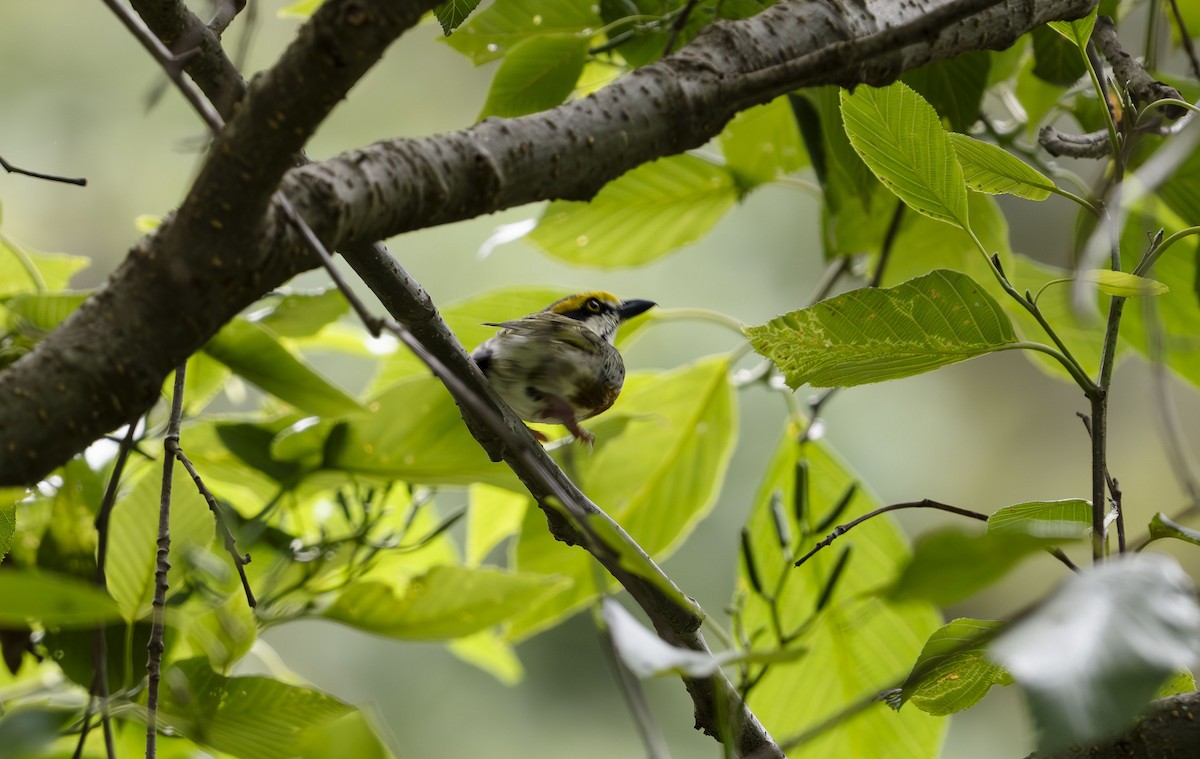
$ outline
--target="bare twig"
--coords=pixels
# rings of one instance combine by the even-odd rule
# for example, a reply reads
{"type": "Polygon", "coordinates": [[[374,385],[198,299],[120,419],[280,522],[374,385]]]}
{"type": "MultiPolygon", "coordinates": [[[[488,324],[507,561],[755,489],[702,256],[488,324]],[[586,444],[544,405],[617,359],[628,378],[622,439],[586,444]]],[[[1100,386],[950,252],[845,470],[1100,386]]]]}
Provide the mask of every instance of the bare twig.
{"type": "Polygon", "coordinates": [[[213,106],[192,82],[183,76],[183,66],[190,54],[175,55],[148,29],[144,23],[119,0],[102,0],[159,64],[168,77],[214,133],[219,132],[223,125],[223,121],[213,106]]]}
{"type": "MultiPolygon", "coordinates": [[[[129,423],[125,436],[121,439],[108,483],[94,522],[97,535],[97,551],[95,581],[98,587],[105,588],[109,522],[123,472],[130,452],[134,449],[137,424],[136,419],[129,423]]],[[[93,633],[93,680],[89,694],[89,711],[93,700],[99,700],[107,756],[111,759],[116,757],[113,735],[107,704],[109,693],[107,666],[107,643],[104,626],[97,626],[93,633]]],[[[89,721],[85,715],[80,737],[76,750],[77,757],[81,752],[89,730],[89,721]]]]}
{"type": "Polygon", "coordinates": [[[1169,0],[1173,15],[1178,28],[1179,33],[1182,43],[1191,66],[1194,78],[1200,79],[1200,59],[1198,56],[1183,17],[1179,9],[1177,0],[1169,0]]]}
{"type": "Polygon", "coordinates": [[[676,18],[671,27],[667,41],[664,47],[663,56],[670,55],[673,51],[677,40],[689,20],[691,15],[698,3],[698,0],[687,0],[681,12],[676,18]]]}
{"type": "Polygon", "coordinates": [[[164,445],[163,474],[160,501],[152,623],[148,647],[147,673],[148,677],[147,698],[147,708],[146,759],[156,759],[156,749],[158,700],[162,657],[165,650],[164,640],[165,630],[165,607],[168,584],[170,537],[170,509],[173,475],[173,466],[178,454],[178,445],[183,412],[183,401],[186,370],[186,360],[176,368],[171,410],[164,445]]]}
{"type": "Polygon", "coordinates": [[[79,186],[86,186],[87,182],[86,178],[72,178],[38,172],[21,168],[14,165],[8,162],[2,157],[0,157],[0,165],[6,172],[27,176],[33,178],[79,186]]]}
{"type": "Polygon", "coordinates": [[[236,540],[225,520],[216,499],[204,483],[202,477],[177,441],[175,447],[175,455],[192,478],[201,496],[205,499],[214,518],[217,529],[222,536],[223,544],[238,572],[248,605],[251,609],[257,605],[245,571],[245,565],[251,562],[250,554],[240,554],[237,549],[236,540]]]}
{"type": "Polygon", "coordinates": [[[207,27],[220,37],[234,19],[247,6],[247,0],[216,0],[214,16],[207,27]]]}
{"type": "Polygon", "coordinates": [[[986,514],[941,503],[927,499],[919,501],[898,503],[881,507],[858,517],[847,523],[837,526],[832,532],[819,542],[807,553],[794,562],[794,566],[799,567],[821,550],[832,544],[834,540],[865,521],[888,512],[905,509],[920,508],[927,508],[945,511],[978,520],[986,522],[988,518],[986,514]]]}

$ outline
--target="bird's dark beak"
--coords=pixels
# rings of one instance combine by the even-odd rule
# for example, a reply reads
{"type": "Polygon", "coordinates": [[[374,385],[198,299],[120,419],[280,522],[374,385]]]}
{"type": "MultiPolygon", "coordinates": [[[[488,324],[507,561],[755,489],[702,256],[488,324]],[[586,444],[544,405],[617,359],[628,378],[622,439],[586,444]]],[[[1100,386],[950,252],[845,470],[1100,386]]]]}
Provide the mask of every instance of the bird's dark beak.
{"type": "Polygon", "coordinates": [[[629,300],[623,301],[617,312],[623,321],[627,320],[644,312],[657,305],[655,302],[644,300],[629,300]]]}

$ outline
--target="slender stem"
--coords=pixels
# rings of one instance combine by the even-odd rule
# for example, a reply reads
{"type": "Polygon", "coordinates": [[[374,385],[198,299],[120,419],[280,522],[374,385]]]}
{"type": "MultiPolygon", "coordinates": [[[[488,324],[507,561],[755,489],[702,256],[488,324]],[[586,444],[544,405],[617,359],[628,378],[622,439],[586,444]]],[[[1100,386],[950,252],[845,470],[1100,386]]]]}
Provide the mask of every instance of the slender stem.
{"type": "Polygon", "coordinates": [[[1081,196],[1064,189],[1055,184],[1053,188],[1048,191],[1073,201],[1082,207],[1094,216],[1099,217],[1102,213],[1102,209],[1093,202],[1081,196]]]}
{"type": "Polygon", "coordinates": [[[39,270],[27,252],[17,243],[4,235],[0,234],[0,240],[16,259],[29,277],[37,293],[44,293],[47,289],[47,285],[39,270]]]}
{"type": "Polygon", "coordinates": [[[212,512],[217,529],[222,537],[224,547],[229,554],[238,573],[249,608],[256,607],[256,601],[245,571],[245,565],[249,563],[251,559],[250,554],[241,555],[237,550],[236,540],[222,515],[218,504],[212,493],[205,484],[201,476],[181,446],[176,446],[176,453],[177,458],[191,477],[199,492],[204,499],[212,512]]]}
{"type": "Polygon", "coordinates": [[[988,515],[979,512],[950,505],[927,499],[919,501],[899,503],[883,506],[836,527],[832,532],[819,542],[807,553],[794,562],[794,566],[798,567],[802,565],[818,552],[832,544],[837,538],[864,522],[888,512],[907,509],[924,508],[939,510],[982,521],[988,521],[988,515]]]}
{"type": "Polygon", "coordinates": [[[33,178],[79,186],[86,186],[87,182],[86,178],[73,178],[43,173],[25,169],[16,166],[8,162],[2,157],[0,157],[0,168],[2,168],[7,172],[27,176],[33,178]]]}
{"type": "Polygon", "coordinates": [[[1050,350],[1047,346],[1029,342],[1015,343],[1008,347],[1030,349],[1044,352],[1060,361],[1087,396],[1091,399],[1098,390],[1065,343],[1045,318],[1033,299],[1020,294],[1008,280],[996,261],[991,258],[982,242],[970,227],[964,227],[967,233],[988,262],[989,268],[1004,291],[1031,314],[1057,347],[1057,351],[1050,350]]]}
{"type": "Polygon", "coordinates": [[[1167,249],[1184,238],[1194,235],[1200,234],[1200,226],[1191,226],[1174,233],[1152,248],[1133,270],[1134,275],[1143,276],[1148,272],[1167,249]]]}
{"type": "Polygon", "coordinates": [[[1092,85],[1102,106],[1101,110],[1105,118],[1105,124],[1115,157],[1120,151],[1120,141],[1116,124],[1107,97],[1107,90],[1099,76],[1097,69],[1098,55],[1095,51],[1094,43],[1089,41],[1086,49],[1080,51],[1092,85]]]}
{"type": "Polygon", "coordinates": [[[1194,78],[1200,79],[1200,57],[1198,57],[1189,32],[1179,8],[1177,0],[1169,0],[1173,15],[1178,28],[1180,38],[1191,66],[1194,78]]]}
{"type": "Polygon", "coordinates": [[[897,197],[896,204],[882,243],[880,257],[877,267],[868,285],[874,288],[880,287],[897,237],[902,223],[906,204],[897,197]]]}
{"type": "Polygon", "coordinates": [[[666,309],[656,309],[653,315],[655,321],[691,320],[704,321],[722,326],[744,338],[743,325],[739,320],[715,310],[699,308],[670,308],[666,309]]]}
{"type": "Polygon", "coordinates": [[[150,31],[140,19],[119,0],[101,0],[118,18],[159,64],[168,77],[213,133],[219,132],[223,127],[224,123],[217,111],[194,84],[183,76],[183,66],[188,56],[176,56],[150,31]]]}
{"type": "Polygon", "coordinates": [[[157,715],[162,656],[164,652],[165,607],[168,584],[170,537],[170,508],[174,462],[176,458],[182,418],[186,364],[185,360],[176,369],[171,411],[164,443],[164,456],[157,543],[157,553],[151,634],[148,645],[147,672],[148,676],[147,709],[146,759],[156,759],[157,715]]]}

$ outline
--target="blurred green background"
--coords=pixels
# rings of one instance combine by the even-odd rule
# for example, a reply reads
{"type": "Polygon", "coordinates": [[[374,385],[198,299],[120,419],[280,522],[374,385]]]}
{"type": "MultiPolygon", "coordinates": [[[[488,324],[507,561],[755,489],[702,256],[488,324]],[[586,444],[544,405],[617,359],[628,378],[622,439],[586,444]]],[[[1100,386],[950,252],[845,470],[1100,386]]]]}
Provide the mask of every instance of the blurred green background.
{"type": "MultiPolygon", "coordinates": [[[[73,285],[98,286],[140,235],[133,221],[142,214],[164,215],[179,203],[197,166],[204,129],[175,92],[168,89],[151,109],[147,97],[165,86],[158,68],[100,3],[62,0],[5,0],[0,16],[0,155],[20,167],[88,178],[85,190],[1,174],[2,233],[33,249],[87,255],[95,262],[73,285]]],[[[398,756],[585,757],[637,756],[644,753],[607,663],[598,635],[586,614],[519,646],[526,679],[511,689],[451,656],[442,647],[376,639],[329,623],[298,623],[268,631],[266,639],[288,666],[315,685],[370,710],[398,756]]],[[[1047,377],[1017,352],[1005,352],[915,378],[844,392],[826,408],[827,437],[885,502],[930,498],[985,512],[1026,500],[1088,496],[1088,441],[1075,412],[1087,409],[1078,388],[1047,377]]],[[[391,240],[391,250],[440,305],[504,285],[546,284],[571,289],[600,288],[674,307],[705,307],[753,324],[807,303],[821,276],[816,198],[801,188],[779,185],[758,190],[724,218],[705,240],[640,269],[616,271],[582,270],[556,262],[522,242],[502,246],[481,260],[477,250],[498,225],[536,216],[540,208],[527,207],[391,240]]],[[[405,36],[339,107],[308,147],[315,160],[376,140],[459,129],[472,124],[486,94],[492,67],[477,68],[438,40],[441,29],[430,20],[405,36]]],[[[778,397],[756,387],[740,393],[740,440],[718,507],[664,567],[686,592],[718,616],[732,597],[738,535],[769,452],[778,438],[785,408],[778,397]]],[[[1162,447],[1147,366],[1131,360],[1119,367],[1111,402],[1111,463],[1125,496],[1131,535],[1157,510],[1175,511],[1185,502],[1162,447]]],[[[1012,688],[994,690],[980,706],[954,717],[943,756],[983,759],[1024,755],[1032,745],[1019,694],[1012,688]]],[[[647,330],[626,354],[630,368],[668,367],[735,346],[729,333],[711,325],[673,322],[647,330]]],[[[1008,202],[1014,249],[1062,264],[1074,208],[1054,197],[1043,204],[1008,202]]],[[[1048,557],[1037,557],[1000,585],[949,614],[1001,618],[1062,578],[1062,568],[1048,557]]],[[[677,756],[718,756],[717,744],[692,730],[691,704],[677,679],[648,683],[654,711],[677,756]]],[[[299,23],[276,17],[280,2],[261,2],[245,71],[269,66],[299,23]]],[[[1195,446],[1200,407],[1195,392],[1176,385],[1180,414],[1195,446]]],[[[362,386],[364,367],[325,364],[322,370],[354,391],[362,386]]],[[[906,512],[900,521],[913,534],[945,521],[944,516],[906,512]]],[[[246,25],[242,17],[226,37],[234,48],[246,25]]],[[[310,272],[296,284],[317,287],[324,278],[310,272]]]]}

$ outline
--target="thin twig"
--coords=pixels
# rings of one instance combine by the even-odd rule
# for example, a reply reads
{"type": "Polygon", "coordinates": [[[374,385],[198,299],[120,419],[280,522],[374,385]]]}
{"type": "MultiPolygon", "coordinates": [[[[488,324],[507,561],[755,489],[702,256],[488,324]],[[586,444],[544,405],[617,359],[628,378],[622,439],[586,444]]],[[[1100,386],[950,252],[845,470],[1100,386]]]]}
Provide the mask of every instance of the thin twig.
{"type": "Polygon", "coordinates": [[[87,182],[86,178],[76,178],[66,177],[38,172],[21,168],[14,165],[8,162],[2,157],[0,157],[0,166],[7,172],[39,179],[55,182],[80,186],[86,186],[87,182]]]}
{"type": "Polygon", "coordinates": [[[140,18],[118,0],[102,0],[159,64],[170,80],[180,91],[188,102],[201,117],[212,132],[219,132],[223,126],[223,121],[213,106],[192,82],[183,76],[183,66],[189,54],[175,55],[144,25],[140,18]]]}
{"type": "Polygon", "coordinates": [[[692,12],[698,4],[698,0],[687,0],[687,1],[681,12],[676,18],[672,26],[666,43],[664,47],[663,56],[670,55],[673,51],[676,41],[686,25],[692,12]]]}
{"type": "Polygon", "coordinates": [[[625,700],[642,740],[648,759],[669,759],[671,755],[661,729],[651,711],[641,684],[625,664],[618,653],[611,629],[606,625],[598,623],[604,651],[621,693],[625,700]]]}
{"type": "Polygon", "coordinates": [[[243,555],[238,552],[235,537],[225,521],[217,501],[212,493],[204,483],[201,476],[180,445],[176,443],[176,456],[193,480],[201,496],[205,499],[214,518],[216,526],[221,535],[225,549],[229,554],[238,572],[248,605],[253,609],[257,604],[250,585],[245,570],[245,565],[251,562],[251,557],[249,553],[243,555]]]}
{"type": "Polygon", "coordinates": [[[925,499],[920,501],[899,503],[880,507],[849,522],[838,526],[807,553],[794,562],[794,566],[799,567],[818,552],[832,544],[834,540],[865,521],[888,512],[905,509],[920,508],[927,508],[945,511],[985,522],[989,519],[986,514],[930,500],[925,499]]]}
{"type": "Polygon", "coordinates": [[[158,698],[161,675],[161,662],[164,651],[165,617],[165,607],[168,584],[170,537],[170,508],[174,463],[177,457],[182,418],[186,365],[185,360],[176,368],[172,403],[164,445],[163,475],[160,501],[152,623],[148,647],[147,673],[148,677],[147,698],[147,708],[146,759],[155,759],[156,752],[158,698]]]}
{"type": "Polygon", "coordinates": [[[1170,4],[1183,46],[1190,63],[1194,77],[1200,80],[1200,60],[1195,49],[1184,20],[1178,6],[1177,0],[1169,0],[1170,4]]]}
{"type": "Polygon", "coordinates": [[[881,286],[888,262],[901,226],[906,205],[903,201],[897,198],[896,206],[891,218],[882,243],[879,261],[869,283],[870,287],[877,288],[881,286]]]}
{"type": "MultiPolygon", "coordinates": [[[[112,759],[116,758],[112,727],[107,705],[109,690],[107,667],[107,644],[104,626],[97,626],[93,632],[93,679],[89,692],[89,701],[75,753],[76,757],[80,756],[88,735],[90,726],[90,713],[94,702],[99,701],[107,758],[112,759]]],[[[102,589],[106,587],[106,568],[109,521],[122,475],[130,452],[134,447],[137,419],[129,423],[125,436],[121,439],[108,483],[94,522],[97,535],[97,550],[95,582],[102,589]]]]}

